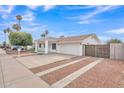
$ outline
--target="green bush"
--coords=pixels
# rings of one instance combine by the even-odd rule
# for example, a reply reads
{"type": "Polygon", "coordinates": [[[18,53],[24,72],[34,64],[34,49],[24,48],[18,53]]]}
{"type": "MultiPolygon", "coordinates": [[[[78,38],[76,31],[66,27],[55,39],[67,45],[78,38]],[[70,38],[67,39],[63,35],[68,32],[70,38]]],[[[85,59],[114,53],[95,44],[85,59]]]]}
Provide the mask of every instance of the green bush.
{"type": "Polygon", "coordinates": [[[9,40],[11,45],[15,45],[22,46],[32,45],[32,40],[33,42],[31,34],[24,32],[11,32],[9,35],[9,40]]]}
{"type": "Polygon", "coordinates": [[[116,39],[111,39],[107,41],[107,44],[116,43],[121,43],[123,42],[119,39],[114,38],[116,39]]]}

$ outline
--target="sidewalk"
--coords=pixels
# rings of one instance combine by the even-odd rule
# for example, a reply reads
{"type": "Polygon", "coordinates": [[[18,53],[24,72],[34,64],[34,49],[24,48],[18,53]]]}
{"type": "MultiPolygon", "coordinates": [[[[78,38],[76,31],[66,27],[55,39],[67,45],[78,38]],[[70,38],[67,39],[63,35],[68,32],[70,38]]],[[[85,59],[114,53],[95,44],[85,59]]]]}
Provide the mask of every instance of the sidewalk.
{"type": "Polygon", "coordinates": [[[5,53],[1,48],[0,50],[0,87],[12,88],[10,87],[19,88],[17,87],[22,88],[38,88],[49,87],[49,85],[47,84],[37,76],[35,75],[31,72],[25,67],[10,56],[5,54],[5,53]]]}
{"type": "Polygon", "coordinates": [[[0,62],[0,88],[3,88],[4,86],[3,79],[3,75],[2,71],[1,60],[0,62]]]}

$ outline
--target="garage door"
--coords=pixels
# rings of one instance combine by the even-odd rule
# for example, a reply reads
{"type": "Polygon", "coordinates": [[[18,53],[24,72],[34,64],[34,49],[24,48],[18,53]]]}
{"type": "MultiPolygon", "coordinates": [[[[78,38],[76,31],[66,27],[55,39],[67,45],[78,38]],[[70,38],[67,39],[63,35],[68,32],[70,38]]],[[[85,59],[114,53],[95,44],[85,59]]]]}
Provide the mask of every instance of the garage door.
{"type": "Polygon", "coordinates": [[[60,53],[69,54],[73,55],[82,56],[82,46],[79,44],[64,44],[60,45],[60,53]]]}

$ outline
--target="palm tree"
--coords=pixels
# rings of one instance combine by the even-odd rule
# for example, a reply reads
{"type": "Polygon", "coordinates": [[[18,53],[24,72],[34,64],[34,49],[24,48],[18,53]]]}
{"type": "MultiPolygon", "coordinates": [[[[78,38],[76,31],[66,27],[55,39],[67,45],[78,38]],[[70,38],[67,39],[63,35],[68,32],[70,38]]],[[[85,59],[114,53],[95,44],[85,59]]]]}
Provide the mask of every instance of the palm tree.
{"type": "Polygon", "coordinates": [[[46,38],[49,32],[47,31],[49,30],[45,30],[41,35],[41,37],[46,38]]]}
{"type": "Polygon", "coordinates": [[[4,32],[5,40],[6,42],[6,36],[7,30],[5,29],[2,31],[4,32]]]}
{"type": "Polygon", "coordinates": [[[5,39],[4,46],[6,50],[6,37],[7,33],[8,33],[12,32],[10,28],[5,29],[3,30],[5,39]]]}
{"type": "Polygon", "coordinates": [[[17,24],[13,24],[12,28],[16,30],[16,31],[20,31],[20,26],[17,24]]]}
{"type": "Polygon", "coordinates": [[[42,38],[45,38],[45,34],[43,32],[41,35],[42,38]]]}
{"type": "Polygon", "coordinates": [[[18,24],[20,29],[19,28],[19,32],[21,30],[21,26],[20,21],[22,20],[22,16],[21,15],[17,15],[16,18],[19,22],[18,24]]]}
{"type": "Polygon", "coordinates": [[[6,31],[8,33],[12,32],[13,31],[9,28],[7,28],[6,31]]]}
{"type": "Polygon", "coordinates": [[[5,42],[4,47],[6,50],[6,36],[7,30],[5,29],[3,30],[4,34],[5,42]]]}
{"type": "Polygon", "coordinates": [[[48,30],[45,30],[45,35],[47,36],[49,34],[48,30]]]}

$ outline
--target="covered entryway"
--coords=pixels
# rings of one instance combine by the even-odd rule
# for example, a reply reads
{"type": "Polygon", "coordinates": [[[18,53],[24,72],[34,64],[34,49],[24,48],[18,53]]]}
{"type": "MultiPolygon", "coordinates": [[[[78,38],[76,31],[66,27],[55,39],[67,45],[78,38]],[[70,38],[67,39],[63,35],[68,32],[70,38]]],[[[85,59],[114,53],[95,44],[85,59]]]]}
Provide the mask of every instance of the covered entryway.
{"type": "Polygon", "coordinates": [[[35,42],[35,52],[38,53],[43,53],[47,54],[48,52],[48,40],[42,40],[44,41],[35,42]]]}
{"type": "Polygon", "coordinates": [[[110,58],[110,46],[108,45],[85,45],[85,56],[99,57],[106,58],[110,58]]]}

